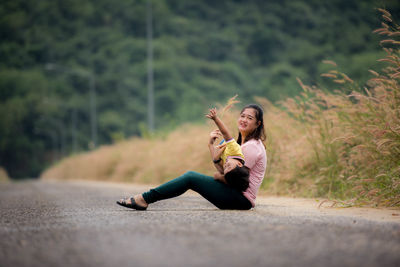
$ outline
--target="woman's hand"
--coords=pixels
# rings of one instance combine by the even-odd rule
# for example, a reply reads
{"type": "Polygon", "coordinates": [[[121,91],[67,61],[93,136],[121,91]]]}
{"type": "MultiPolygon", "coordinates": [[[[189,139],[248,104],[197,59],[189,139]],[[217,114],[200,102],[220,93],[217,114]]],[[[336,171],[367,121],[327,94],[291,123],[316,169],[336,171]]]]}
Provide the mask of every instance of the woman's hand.
{"type": "Polygon", "coordinates": [[[220,130],[217,129],[217,130],[212,131],[210,134],[210,138],[209,142],[210,144],[214,144],[215,140],[221,136],[223,135],[221,134],[220,130]]]}

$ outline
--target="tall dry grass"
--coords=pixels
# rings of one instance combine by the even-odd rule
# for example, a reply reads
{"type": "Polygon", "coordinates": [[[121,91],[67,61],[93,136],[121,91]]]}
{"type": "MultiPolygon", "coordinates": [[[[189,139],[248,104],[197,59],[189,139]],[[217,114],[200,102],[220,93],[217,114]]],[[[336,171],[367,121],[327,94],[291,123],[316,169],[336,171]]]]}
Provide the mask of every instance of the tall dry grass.
{"type": "MultiPolygon", "coordinates": [[[[268,162],[266,176],[260,190],[269,193],[294,196],[325,197],[350,205],[400,206],[400,90],[399,86],[400,70],[399,43],[400,27],[394,23],[389,12],[381,10],[385,21],[380,29],[374,32],[391,37],[381,42],[387,56],[381,60],[389,64],[380,72],[369,70],[374,76],[368,83],[367,88],[361,88],[345,74],[339,71],[335,63],[330,61],[325,62],[333,66],[331,71],[321,75],[332,80],[342,89],[332,93],[328,93],[318,87],[305,85],[299,80],[303,92],[297,97],[285,100],[277,107],[262,97],[255,100],[264,107],[265,113],[264,118],[268,137],[266,143],[268,162]],[[349,96],[342,93],[352,91],[349,96]]],[[[178,176],[189,170],[198,171],[211,176],[214,171],[207,147],[208,133],[216,127],[209,121],[201,125],[184,125],[164,137],[156,136],[149,138],[135,138],[109,146],[105,146],[95,151],[67,158],[43,173],[42,177],[49,179],[87,179],[134,182],[141,182],[157,184],[178,176]]],[[[237,100],[232,97],[225,107],[219,107],[227,125],[234,132],[236,128],[236,119],[239,113],[238,109],[229,109],[237,100]]]]}
{"type": "MultiPolygon", "coordinates": [[[[400,91],[399,84],[400,72],[399,41],[394,40],[400,36],[400,27],[394,23],[389,12],[380,9],[384,20],[383,27],[374,32],[391,37],[391,39],[381,41],[387,56],[380,60],[389,63],[380,73],[370,70],[375,77],[370,80],[366,88],[360,88],[346,75],[335,69],[322,75],[341,85],[342,89],[334,94],[329,94],[318,88],[305,85],[299,81],[304,93],[294,99],[287,100],[283,104],[292,116],[303,123],[307,130],[307,138],[312,147],[313,156],[311,161],[300,168],[296,174],[296,183],[304,177],[312,178],[317,189],[316,195],[340,199],[347,199],[344,203],[392,206],[399,206],[400,202],[400,91]],[[349,95],[343,95],[349,89],[354,91],[349,95]]],[[[326,62],[331,64],[335,66],[333,62],[326,62]]]]}
{"type": "Polygon", "coordinates": [[[10,181],[10,179],[5,169],[1,167],[0,168],[0,183],[2,182],[6,182],[10,181]]]}
{"type": "MultiPolygon", "coordinates": [[[[209,133],[217,127],[209,121],[206,124],[198,125],[184,125],[167,135],[157,135],[144,138],[134,138],[108,146],[104,146],[97,150],[89,153],[85,153],[67,158],[63,160],[43,173],[41,177],[47,179],[86,179],[116,181],[151,183],[160,183],[180,175],[189,170],[194,170],[209,175],[213,175],[214,171],[213,163],[210,159],[208,148],[207,148],[209,133]]],[[[229,127],[233,130],[235,129],[235,120],[232,111],[228,110],[238,102],[234,97],[230,99],[225,107],[220,106],[221,115],[229,127]]],[[[208,121],[205,117],[203,121],[208,121]]]]}
{"type": "Polygon", "coordinates": [[[154,183],[159,183],[182,174],[187,170],[195,170],[211,174],[210,170],[211,165],[207,158],[208,152],[205,148],[207,144],[208,126],[204,125],[198,126],[182,126],[182,127],[163,138],[135,138],[117,143],[109,146],[104,146],[95,151],[74,156],[65,159],[42,174],[43,179],[86,179],[131,182],[154,183]]]}

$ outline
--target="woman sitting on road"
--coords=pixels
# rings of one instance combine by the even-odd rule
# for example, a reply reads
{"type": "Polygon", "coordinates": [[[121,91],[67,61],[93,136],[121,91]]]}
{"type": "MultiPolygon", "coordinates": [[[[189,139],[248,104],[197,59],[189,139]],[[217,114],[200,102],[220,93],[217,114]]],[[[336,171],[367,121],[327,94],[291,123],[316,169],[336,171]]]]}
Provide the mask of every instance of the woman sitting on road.
{"type": "MultiPolygon", "coordinates": [[[[245,158],[245,166],[250,169],[249,180],[249,186],[243,193],[225,183],[217,173],[214,178],[192,171],[187,172],[181,176],[148,191],[129,198],[118,200],[117,204],[126,207],[138,210],[146,210],[148,205],[157,201],[175,197],[181,195],[191,188],[220,209],[248,210],[255,206],[256,195],[264,177],[267,163],[265,148],[263,142],[265,139],[265,135],[263,117],[263,111],[261,107],[255,104],[251,104],[244,107],[240,114],[237,124],[238,124],[239,135],[237,141],[241,148],[245,158]]],[[[215,141],[222,134],[217,130],[210,133],[209,144],[214,145],[215,141]]],[[[216,167],[218,171],[219,166],[216,167]]]]}

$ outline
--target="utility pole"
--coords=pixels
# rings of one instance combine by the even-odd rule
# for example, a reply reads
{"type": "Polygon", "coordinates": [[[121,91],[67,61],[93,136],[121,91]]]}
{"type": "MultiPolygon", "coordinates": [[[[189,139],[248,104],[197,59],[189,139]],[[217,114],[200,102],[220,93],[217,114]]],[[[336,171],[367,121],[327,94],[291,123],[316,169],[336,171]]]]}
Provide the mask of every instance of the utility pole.
{"type": "Polygon", "coordinates": [[[77,151],[77,130],[76,132],[77,124],[77,111],[75,107],[71,112],[71,128],[72,146],[72,152],[74,155],[77,151]]]}
{"type": "Polygon", "coordinates": [[[95,82],[95,78],[94,74],[90,73],[89,72],[90,88],[90,97],[91,121],[91,130],[92,136],[93,148],[96,148],[97,144],[97,122],[96,95],[95,82]]]}
{"type": "Polygon", "coordinates": [[[151,0],[147,0],[147,24],[146,22],[147,28],[147,74],[148,96],[148,128],[150,132],[154,132],[154,113],[155,115],[154,106],[154,92],[153,79],[154,81],[153,72],[153,53],[152,40],[153,36],[152,15],[152,11],[151,0]]]}

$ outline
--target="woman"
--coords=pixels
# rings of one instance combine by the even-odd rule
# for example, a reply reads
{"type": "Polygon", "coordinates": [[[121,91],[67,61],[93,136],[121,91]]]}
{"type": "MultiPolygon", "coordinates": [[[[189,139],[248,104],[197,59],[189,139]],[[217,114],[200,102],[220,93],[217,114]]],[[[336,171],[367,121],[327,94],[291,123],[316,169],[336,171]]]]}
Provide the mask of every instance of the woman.
{"type": "MultiPolygon", "coordinates": [[[[242,150],[245,157],[245,165],[250,169],[249,186],[243,193],[229,186],[220,180],[217,175],[215,178],[198,173],[190,171],[181,176],[142,194],[136,195],[134,197],[118,200],[117,204],[126,207],[138,210],[146,210],[148,205],[157,201],[178,196],[184,193],[189,189],[194,190],[220,209],[227,209],[248,210],[255,206],[256,195],[264,177],[267,163],[265,148],[263,142],[265,139],[265,134],[263,118],[263,111],[261,107],[255,104],[251,104],[244,107],[240,114],[237,122],[239,133],[237,142],[241,145],[242,150]]],[[[210,133],[209,143],[214,144],[215,140],[221,135],[219,131],[214,131],[210,133]]]]}

